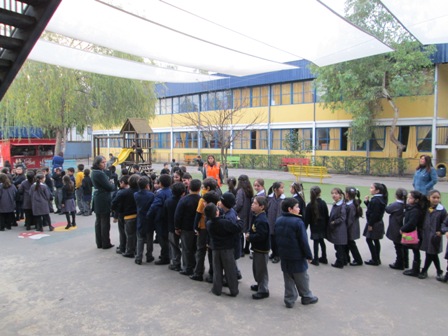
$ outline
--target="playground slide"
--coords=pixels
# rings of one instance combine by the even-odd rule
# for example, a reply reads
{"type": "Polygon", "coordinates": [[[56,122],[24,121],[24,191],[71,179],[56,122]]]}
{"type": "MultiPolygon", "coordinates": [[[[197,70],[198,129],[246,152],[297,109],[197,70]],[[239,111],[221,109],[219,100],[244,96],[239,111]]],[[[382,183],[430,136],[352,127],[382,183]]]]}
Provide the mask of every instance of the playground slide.
{"type": "Polygon", "coordinates": [[[130,154],[131,152],[132,154],[133,150],[132,148],[122,148],[122,149],[118,156],[116,161],[112,164],[115,166],[119,165],[120,164],[126,160],[130,154]]]}

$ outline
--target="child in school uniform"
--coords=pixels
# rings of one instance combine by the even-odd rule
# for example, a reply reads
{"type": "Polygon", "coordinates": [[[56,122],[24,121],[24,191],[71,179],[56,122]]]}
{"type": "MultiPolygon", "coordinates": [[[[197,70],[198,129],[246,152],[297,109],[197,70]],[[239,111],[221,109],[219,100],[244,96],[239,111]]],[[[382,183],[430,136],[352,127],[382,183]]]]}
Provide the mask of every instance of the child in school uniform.
{"type": "Polygon", "coordinates": [[[11,227],[15,224],[14,213],[16,205],[16,197],[17,189],[6,174],[0,172],[0,231],[5,231],[5,228],[11,231],[11,227]]]}
{"type": "Polygon", "coordinates": [[[400,232],[402,225],[403,227],[404,213],[406,205],[407,191],[402,188],[398,188],[395,193],[396,201],[388,205],[385,210],[389,215],[389,225],[386,233],[386,237],[394,243],[394,247],[396,252],[396,258],[395,262],[389,265],[390,268],[399,270],[403,270],[409,266],[408,250],[404,248],[401,242],[402,236],[400,232]]]}
{"type": "Polygon", "coordinates": [[[326,246],[324,238],[326,238],[327,230],[327,226],[329,222],[329,213],[327,203],[321,199],[321,189],[317,186],[313,186],[310,190],[310,202],[306,205],[305,225],[310,227],[311,235],[311,240],[313,240],[314,257],[311,263],[318,267],[320,263],[324,264],[328,263],[326,252],[326,246]],[[319,245],[321,249],[321,257],[319,257],[319,245]]]}
{"type": "Polygon", "coordinates": [[[76,227],[76,213],[75,196],[75,192],[74,183],[69,175],[65,175],[62,180],[63,180],[61,208],[62,213],[65,213],[67,222],[65,229],[67,230],[72,227],[76,227]]]}
{"type": "Polygon", "coordinates": [[[242,223],[240,220],[235,222],[219,216],[219,209],[213,203],[209,203],[204,210],[205,215],[208,219],[206,225],[213,251],[213,266],[214,270],[213,277],[213,286],[211,292],[219,297],[222,292],[222,288],[223,272],[225,272],[227,282],[230,292],[230,296],[235,297],[239,294],[238,285],[238,281],[236,271],[237,268],[234,256],[235,239],[235,235],[242,232],[242,223]]]}
{"type": "MultiPolygon", "coordinates": [[[[437,276],[437,280],[445,283],[448,282],[448,242],[447,243],[445,257],[446,260],[447,258],[447,267],[446,269],[447,271],[443,277],[443,275],[437,276]]],[[[442,224],[441,231],[443,235],[444,233],[448,241],[448,218],[448,217],[446,217],[442,224]]]]}
{"type": "Polygon", "coordinates": [[[137,240],[135,262],[138,266],[142,264],[144,246],[146,242],[146,260],[148,263],[154,261],[153,252],[153,242],[154,228],[151,227],[146,215],[154,199],[154,193],[150,191],[151,189],[151,180],[146,176],[141,176],[138,181],[139,191],[134,193],[134,198],[137,209],[137,240]]]}
{"type": "Polygon", "coordinates": [[[360,192],[356,188],[352,187],[347,187],[345,195],[346,199],[347,221],[347,247],[346,249],[347,261],[351,260],[349,254],[350,252],[354,260],[350,264],[350,266],[363,266],[363,261],[356,244],[355,240],[360,239],[360,227],[359,218],[363,216],[363,211],[361,207],[360,192]]]}
{"type": "Polygon", "coordinates": [[[417,277],[420,272],[421,259],[420,252],[420,248],[422,240],[422,233],[424,217],[428,206],[427,198],[417,190],[413,190],[408,193],[406,203],[404,218],[404,223],[400,230],[400,234],[412,232],[417,230],[419,241],[418,245],[408,245],[404,246],[405,252],[406,254],[409,249],[413,252],[413,260],[412,267],[403,272],[404,275],[417,277]]]}
{"type": "Polygon", "coordinates": [[[196,211],[201,198],[199,194],[201,187],[201,181],[197,179],[193,179],[190,183],[190,193],[181,198],[174,212],[174,226],[175,234],[181,239],[181,255],[183,267],[180,271],[180,274],[188,276],[193,275],[196,262],[195,258],[196,242],[196,238],[194,228],[194,223],[196,215],[196,211]]]}
{"type": "Polygon", "coordinates": [[[250,230],[245,236],[247,241],[251,243],[251,248],[253,252],[252,259],[253,257],[253,272],[254,278],[257,283],[256,285],[251,285],[251,290],[257,292],[251,296],[256,300],[269,297],[269,290],[268,285],[269,281],[268,270],[268,261],[270,246],[269,224],[267,218],[265,210],[268,204],[265,196],[256,196],[253,201],[251,208],[253,214],[252,223],[250,230]]]}
{"type": "Polygon", "coordinates": [[[275,227],[276,231],[276,236],[281,262],[281,267],[283,274],[285,291],[284,294],[284,302],[287,308],[292,308],[300,294],[302,304],[306,305],[318,303],[318,298],[314,296],[309,287],[309,277],[307,273],[308,264],[312,259],[312,254],[308,243],[308,239],[305,226],[299,213],[299,209],[297,200],[293,198],[285,198],[281,204],[282,214],[276,221],[275,227]]]}
{"type": "Polygon", "coordinates": [[[172,196],[166,200],[163,206],[164,216],[168,226],[168,238],[169,246],[170,264],[168,267],[169,269],[177,272],[181,271],[181,257],[180,238],[180,234],[176,234],[175,229],[175,213],[179,203],[181,199],[186,193],[187,187],[181,182],[175,182],[171,187],[172,196]]]}
{"type": "Polygon", "coordinates": [[[330,213],[329,220],[329,224],[327,228],[327,239],[334,244],[334,246],[336,253],[336,262],[330,265],[333,267],[342,269],[347,263],[345,250],[347,245],[347,233],[346,218],[347,212],[345,202],[345,196],[343,192],[340,188],[333,188],[331,191],[331,196],[334,202],[333,206],[330,213]]]}
{"type": "Polygon", "coordinates": [[[83,173],[84,177],[82,181],[82,187],[81,185],[82,191],[83,202],[85,209],[84,210],[83,216],[90,216],[92,213],[91,203],[92,197],[92,193],[93,185],[92,181],[90,177],[90,169],[84,169],[83,173]]]}
{"type": "Polygon", "coordinates": [[[428,277],[427,273],[430,266],[433,262],[439,278],[443,276],[443,272],[440,265],[438,254],[442,252],[442,230],[441,226],[447,215],[447,211],[440,202],[441,195],[438,190],[430,190],[427,196],[429,200],[429,206],[426,213],[423,225],[422,243],[420,249],[426,253],[425,263],[418,277],[420,279],[424,279],[428,277]]]}
{"type": "Polygon", "coordinates": [[[52,199],[52,196],[48,187],[44,182],[45,178],[43,174],[39,173],[36,176],[36,182],[31,186],[30,191],[31,205],[32,203],[33,220],[36,227],[36,231],[43,231],[43,225],[44,221],[48,221],[50,232],[54,229],[51,225],[49,221],[49,217],[50,210],[49,203],[52,199]]]}
{"type": "Polygon", "coordinates": [[[267,216],[269,224],[269,228],[271,243],[271,247],[272,253],[270,257],[273,263],[277,263],[281,260],[278,255],[278,250],[275,237],[275,223],[278,217],[281,215],[282,211],[281,202],[286,198],[284,194],[284,183],[277,181],[269,188],[268,193],[268,201],[267,216]]]}
{"type": "Polygon", "coordinates": [[[255,195],[256,196],[266,196],[266,192],[264,186],[265,184],[264,179],[260,178],[256,178],[253,184],[255,195]]]}
{"type": "Polygon", "coordinates": [[[388,199],[388,193],[387,188],[384,184],[378,183],[373,183],[370,188],[371,200],[367,195],[364,202],[367,206],[366,217],[367,222],[366,223],[363,235],[365,236],[371,255],[371,259],[365,262],[366,265],[377,266],[381,264],[380,254],[381,248],[380,241],[384,235],[384,225],[383,218],[388,199]]]}
{"type": "Polygon", "coordinates": [[[305,218],[306,214],[306,203],[305,199],[304,192],[303,184],[298,182],[293,182],[291,185],[290,190],[292,197],[296,199],[299,203],[300,213],[302,216],[302,218],[305,218]]]}

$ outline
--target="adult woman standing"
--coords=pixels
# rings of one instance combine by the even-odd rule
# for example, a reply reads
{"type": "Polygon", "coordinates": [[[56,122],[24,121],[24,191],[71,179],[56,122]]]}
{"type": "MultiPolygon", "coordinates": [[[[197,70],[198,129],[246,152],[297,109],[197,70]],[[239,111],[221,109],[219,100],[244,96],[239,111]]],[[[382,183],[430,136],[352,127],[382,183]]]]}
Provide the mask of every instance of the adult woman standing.
{"type": "Polygon", "coordinates": [[[248,176],[243,174],[238,177],[238,183],[236,191],[236,203],[234,208],[237,213],[238,217],[243,221],[243,233],[241,239],[241,249],[246,241],[246,245],[244,249],[244,253],[240,254],[243,256],[250,253],[249,246],[249,242],[244,239],[244,233],[251,231],[250,230],[250,223],[251,205],[251,201],[254,195],[254,191],[248,176]]]}
{"type": "Polygon", "coordinates": [[[429,191],[433,189],[438,180],[436,171],[432,164],[430,156],[426,155],[421,155],[420,157],[419,164],[414,175],[413,184],[414,189],[420,192],[426,196],[429,191]]]}
{"type": "Polygon", "coordinates": [[[115,188],[114,184],[110,182],[108,177],[104,171],[106,164],[106,160],[104,156],[97,156],[94,160],[92,168],[91,177],[92,182],[95,189],[93,196],[93,210],[96,216],[95,227],[96,243],[98,248],[108,249],[114,246],[110,241],[110,222],[111,200],[111,193],[115,188]]]}
{"type": "Polygon", "coordinates": [[[212,155],[208,155],[207,159],[207,163],[204,164],[203,175],[203,179],[210,177],[214,178],[217,182],[220,188],[223,182],[223,178],[220,165],[217,161],[216,163],[215,157],[212,155]]]}

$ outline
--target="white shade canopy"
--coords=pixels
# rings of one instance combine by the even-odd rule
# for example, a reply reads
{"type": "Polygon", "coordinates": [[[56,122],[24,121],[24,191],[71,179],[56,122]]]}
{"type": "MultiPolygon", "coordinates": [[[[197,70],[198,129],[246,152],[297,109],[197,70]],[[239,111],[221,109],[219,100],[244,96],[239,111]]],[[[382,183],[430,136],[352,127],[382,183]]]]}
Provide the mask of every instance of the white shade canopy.
{"type": "MultiPolygon", "coordinates": [[[[229,75],[242,76],[281,70],[295,69],[297,67],[284,63],[302,59],[306,59],[318,65],[323,66],[391,51],[391,49],[370,35],[363,32],[351,24],[316,0],[279,0],[275,2],[268,0],[228,0],[221,2],[214,0],[192,0],[188,1],[174,0],[63,0],[47,27],[48,31],[122,52],[165,63],[229,75]]],[[[92,55],[87,55],[73,60],[72,67],[80,68],[79,62],[90,62],[92,55]]],[[[174,80],[167,72],[161,81],[168,82],[179,82],[180,75],[172,73],[174,80]]],[[[44,53],[50,46],[40,47],[41,51],[40,60],[50,62],[51,54],[47,59],[44,53]]],[[[114,76],[122,76],[117,73],[107,73],[114,76]]],[[[99,69],[94,65],[92,70],[99,69]]]]}
{"type": "Polygon", "coordinates": [[[407,29],[423,44],[435,44],[448,43],[448,1],[444,0],[381,0],[382,2],[407,29]]]}
{"type": "Polygon", "coordinates": [[[208,81],[224,77],[213,76],[196,73],[192,73],[159,67],[133,61],[98,54],[64,46],[55,43],[39,40],[34,47],[29,56],[31,60],[47,63],[63,67],[76,69],[78,70],[124,78],[140,80],[164,82],[168,78],[173,82],[193,82],[208,81]]]}

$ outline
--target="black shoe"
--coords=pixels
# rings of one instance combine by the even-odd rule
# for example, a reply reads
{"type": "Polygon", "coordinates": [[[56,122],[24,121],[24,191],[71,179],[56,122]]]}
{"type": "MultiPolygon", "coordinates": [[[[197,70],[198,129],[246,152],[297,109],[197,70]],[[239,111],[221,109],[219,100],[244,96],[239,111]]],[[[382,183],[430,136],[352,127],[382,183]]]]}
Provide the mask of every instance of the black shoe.
{"type": "Polygon", "coordinates": [[[252,295],[252,297],[255,301],[256,300],[267,298],[269,297],[269,292],[265,293],[256,293],[252,295]]]}
{"type": "Polygon", "coordinates": [[[313,259],[311,262],[312,265],[319,266],[319,260],[317,259],[313,259]]]}
{"type": "Polygon", "coordinates": [[[181,268],[178,266],[174,265],[170,265],[168,266],[169,270],[176,271],[181,271],[181,268]]]}
{"type": "Polygon", "coordinates": [[[302,305],[305,305],[314,304],[318,302],[318,298],[314,296],[315,297],[309,298],[302,298],[301,301],[302,305]]]}
{"type": "Polygon", "coordinates": [[[155,259],[155,258],[151,256],[152,257],[148,257],[146,260],[147,263],[150,263],[154,261],[155,259]]]}
{"type": "Polygon", "coordinates": [[[118,247],[116,250],[117,255],[118,254],[124,254],[125,252],[120,250],[118,247]]]}
{"type": "Polygon", "coordinates": [[[404,266],[399,264],[395,262],[396,263],[390,264],[389,263],[389,267],[392,269],[400,270],[404,270],[404,266]]]}
{"type": "Polygon", "coordinates": [[[156,260],[155,265],[166,265],[170,264],[170,261],[168,260],[161,259],[157,261],[156,260]]]}
{"type": "Polygon", "coordinates": [[[437,275],[436,279],[438,279],[436,280],[444,283],[448,282],[448,271],[445,275],[444,277],[443,274],[443,273],[437,275]]]}
{"type": "Polygon", "coordinates": [[[250,288],[252,291],[258,292],[258,285],[251,285],[250,288]]]}
{"type": "Polygon", "coordinates": [[[418,278],[421,279],[426,279],[428,276],[427,272],[421,272],[420,274],[419,272],[418,278]]]}
{"type": "Polygon", "coordinates": [[[343,269],[344,266],[338,263],[331,264],[331,266],[335,268],[343,269]]]}
{"type": "Polygon", "coordinates": [[[192,275],[191,274],[190,279],[197,281],[203,281],[203,276],[201,275],[192,275]]]}
{"type": "Polygon", "coordinates": [[[294,303],[285,303],[286,308],[293,308],[294,307],[294,303]]]}
{"type": "Polygon", "coordinates": [[[28,231],[32,230],[31,229],[30,226],[27,226],[26,229],[28,231]]]}
{"type": "Polygon", "coordinates": [[[272,263],[276,263],[280,262],[280,258],[278,257],[273,257],[272,259],[272,263]]]}
{"type": "Polygon", "coordinates": [[[237,275],[237,280],[241,280],[242,278],[242,276],[240,272],[238,272],[237,275]]]}
{"type": "Polygon", "coordinates": [[[65,228],[65,230],[67,230],[72,226],[69,224],[67,224],[65,228]]]}
{"type": "MultiPolygon", "coordinates": [[[[49,231],[54,231],[54,227],[51,225],[49,225],[49,231]]],[[[28,228],[27,230],[29,230],[28,228]]]]}
{"type": "Polygon", "coordinates": [[[109,249],[115,246],[112,244],[111,245],[103,247],[101,248],[105,249],[109,249]]]}
{"type": "Polygon", "coordinates": [[[72,223],[72,227],[76,227],[77,226],[76,223],[72,223]]]}
{"type": "Polygon", "coordinates": [[[207,283],[213,283],[213,275],[208,275],[205,280],[207,283]]]}
{"type": "Polygon", "coordinates": [[[80,211],[75,214],[77,215],[82,215],[84,213],[80,211]]]}
{"type": "Polygon", "coordinates": [[[407,269],[409,270],[405,270],[403,273],[403,275],[418,277],[419,273],[419,272],[412,269],[407,269]]]}
{"type": "Polygon", "coordinates": [[[122,256],[128,258],[133,258],[136,256],[132,253],[123,253],[122,256]]]}
{"type": "Polygon", "coordinates": [[[363,262],[367,265],[374,266],[379,266],[379,263],[376,261],[372,260],[368,260],[368,261],[363,262]]]}
{"type": "Polygon", "coordinates": [[[321,257],[318,259],[320,263],[324,264],[328,264],[328,261],[326,257],[321,257]]]}
{"type": "Polygon", "coordinates": [[[137,259],[135,260],[135,264],[140,265],[142,264],[142,261],[137,259]]]}
{"type": "Polygon", "coordinates": [[[350,263],[350,266],[362,266],[363,265],[362,261],[360,262],[354,261],[350,263]]]}
{"type": "Polygon", "coordinates": [[[189,276],[193,275],[193,272],[184,270],[180,270],[179,273],[182,275],[189,276]]]}

